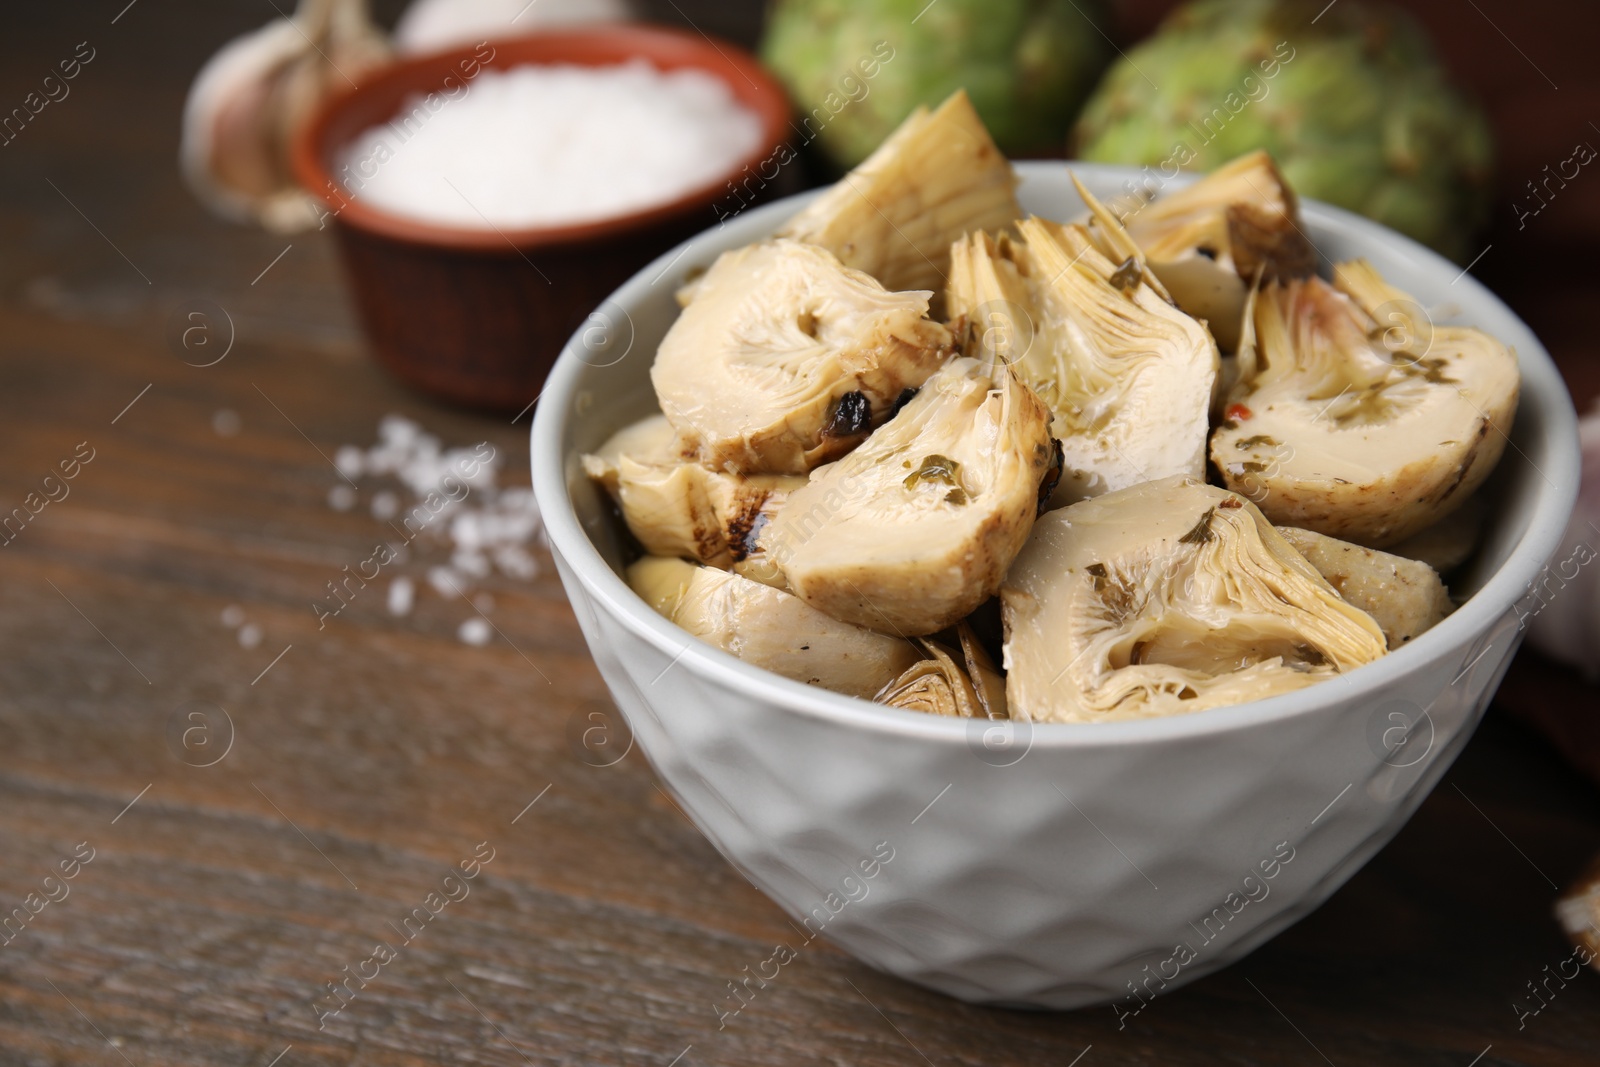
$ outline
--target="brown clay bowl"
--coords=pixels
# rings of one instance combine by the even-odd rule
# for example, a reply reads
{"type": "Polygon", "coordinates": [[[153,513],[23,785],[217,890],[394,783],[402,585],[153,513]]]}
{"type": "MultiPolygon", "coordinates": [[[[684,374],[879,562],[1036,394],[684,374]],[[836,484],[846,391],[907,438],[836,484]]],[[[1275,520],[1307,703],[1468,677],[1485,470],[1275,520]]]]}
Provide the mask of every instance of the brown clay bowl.
{"type": "Polygon", "coordinates": [[[783,90],[754,57],[732,44],[671,29],[631,23],[527,35],[406,59],[363,76],[360,86],[328,99],[297,136],[292,151],[297,181],[325,204],[323,223],[334,230],[359,318],[377,359],[400,380],[441,399],[486,410],[521,411],[536,399],[550,366],[566,341],[612,291],[649,260],[754,198],[748,180],[735,200],[728,183],[769,159],[786,135],[790,112],[783,90]],[[527,228],[466,228],[416,220],[371,206],[357,195],[361,179],[337,162],[344,146],[367,128],[391,120],[413,93],[458,93],[482,69],[553,63],[606,66],[641,57],[659,69],[699,68],[725,81],[738,101],[758,115],[764,132],[760,146],[726,174],[669,202],[629,214],[576,224],[527,228]]]}

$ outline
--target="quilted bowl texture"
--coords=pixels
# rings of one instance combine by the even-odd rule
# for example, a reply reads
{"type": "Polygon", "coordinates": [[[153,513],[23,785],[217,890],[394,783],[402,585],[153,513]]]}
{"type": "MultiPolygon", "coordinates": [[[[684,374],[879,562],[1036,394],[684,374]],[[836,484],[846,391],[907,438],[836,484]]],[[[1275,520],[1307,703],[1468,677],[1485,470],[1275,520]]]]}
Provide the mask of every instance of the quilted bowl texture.
{"type": "MultiPolygon", "coordinates": [[[[931,717],[836,695],[759,670],[692,638],[654,613],[619,577],[624,549],[607,500],[584,476],[578,458],[624,424],[655,409],[648,373],[656,346],[677,313],[672,291],[721,252],[767,236],[806,201],[801,195],[744,213],[659,258],[606,300],[563,351],[539,403],[532,434],[533,480],[561,578],[598,666],[641,749],[667,788],[724,856],[791,916],[799,930],[789,947],[822,935],[869,965],[969,1001],[1061,1009],[1112,1001],[1119,1016],[1138,1011],[1152,997],[1236,961],[1319,905],[1398,831],[1468,740],[1521,638],[1535,580],[1557,549],[1576,494],[1578,460],[1573,409],[1553,363],[1527,327],[1490,293],[1437,254],[1355,215],[1313,202],[1303,205],[1310,238],[1328,260],[1362,256],[1445,320],[1483,327],[1517,349],[1525,383],[1513,436],[1490,486],[1493,518],[1477,562],[1458,588],[1472,597],[1438,627],[1375,663],[1306,690],[1259,702],[1172,718],[1098,725],[997,723],[931,717]]],[[[1083,211],[1063,163],[1020,163],[1022,205],[1049,218],[1072,218],[1083,211]]],[[[1120,192],[1132,169],[1073,164],[1099,196],[1120,192]]]]}

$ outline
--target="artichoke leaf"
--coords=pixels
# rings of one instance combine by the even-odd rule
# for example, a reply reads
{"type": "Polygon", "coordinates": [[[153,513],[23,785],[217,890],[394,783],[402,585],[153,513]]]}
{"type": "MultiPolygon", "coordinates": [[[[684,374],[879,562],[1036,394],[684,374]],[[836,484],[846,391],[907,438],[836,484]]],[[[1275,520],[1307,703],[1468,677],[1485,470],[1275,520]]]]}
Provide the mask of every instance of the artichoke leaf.
{"type": "Polygon", "coordinates": [[[995,230],[1006,226],[1023,213],[1014,195],[1018,179],[989,134],[964,91],[957,91],[932,112],[920,106],[867,158],[778,230],[778,235],[827,248],[847,266],[867,272],[891,290],[940,288],[944,280],[950,245],[969,230],[995,230]]]}
{"type": "Polygon", "coordinates": [[[1252,281],[1270,281],[1309,276],[1316,269],[1317,255],[1304,232],[1295,195],[1266,151],[1255,151],[1231,161],[1190,186],[1148,201],[1121,204],[1128,233],[1149,259],[1152,271],[1165,283],[1179,308],[1207,322],[1221,349],[1230,352],[1238,350],[1248,287],[1252,281]]]}
{"type": "Polygon", "coordinates": [[[952,717],[1001,719],[1007,718],[1003,678],[973,634],[969,625],[964,621],[956,627],[961,655],[960,660],[940,642],[924,638],[916,639],[927,657],[914,664],[880,691],[875,698],[877,702],[905,709],[952,717]]]}

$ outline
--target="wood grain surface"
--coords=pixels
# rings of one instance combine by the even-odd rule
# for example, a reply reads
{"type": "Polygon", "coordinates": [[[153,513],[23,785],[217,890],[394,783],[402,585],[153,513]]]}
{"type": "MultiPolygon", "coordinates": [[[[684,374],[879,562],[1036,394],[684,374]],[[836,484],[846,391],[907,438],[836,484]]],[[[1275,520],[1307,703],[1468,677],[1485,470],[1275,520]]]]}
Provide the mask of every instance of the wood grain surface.
{"type": "MultiPolygon", "coordinates": [[[[600,715],[615,753],[627,744],[554,575],[487,582],[497,634],[483,649],[455,638],[472,605],[423,588],[411,616],[389,616],[374,585],[320,631],[309,603],[385,534],[367,508],[329,509],[337,446],[371,443],[384,413],[405,413],[454,446],[488,440],[507,460],[506,483],[526,482],[526,425],[450,411],[394,385],[363,353],[326,235],[276,237],[211,221],[175,176],[177,114],[192,72],[226,37],[273,17],[272,4],[117,0],[8,9],[0,33],[0,113],[11,108],[83,40],[96,50],[64,100],[46,107],[0,154],[0,512],[10,511],[85,443],[94,457],[0,552],[0,916],[22,907],[28,920],[0,946],[0,1065],[736,1064],[993,1065],[1234,1064],[1585,1065],[1600,1059],[1600,974],[1582,973],[1526,1017],[1529,993],[1570,952],[1549,914],[1556,891],[1600,849],[1600,795],[1538,737],[1497,709],[1411,825],[1323,908],[1236,967],[1160,999],[1121,1032],[1110,1009],[1029,1014],[970,1007],[872,972],[819,941],[724,1029],[715,1012],[735,976],[793,934],[783,915],[727,865],[664,796],[636,750],[606,767],[580,735],[600,715]],[[184,363],[175,325],[203,299],[224,308],[236,338],[225,359],[207,368],[184,363]],[[407,943],[401,924],[461,861],[492,854],[473,879],[407,943]],[[380,942],[396,951],[334,1016],[327,984],[363,972],[380,942]],[[234,604],[262,634],[248,649],[220,616],[234,604]],[[77,849],[94,857],[62,883],[58,865],[77,849]]],[[[1600,109],[1592,41],[1564,4],[1440,1],[1423,13],[1451,41],[1450,60],[1491,93],[1512,179],[1562,158],[1600,109]]],[[[1589,175],[1522,234],[1504,209],[1478,273],[1503,290],[1589,390],[1599,335],[1592,328],[1600,176],[1589,175]]],[[[749,35],[752,9],[683,4],[709,31],[749,35]]],[[[1158,4],[1123,12],[1124,33],[1148,23],[1158,4]]],[[[441,549],[401,565],[419,578],[441,549]]]]}

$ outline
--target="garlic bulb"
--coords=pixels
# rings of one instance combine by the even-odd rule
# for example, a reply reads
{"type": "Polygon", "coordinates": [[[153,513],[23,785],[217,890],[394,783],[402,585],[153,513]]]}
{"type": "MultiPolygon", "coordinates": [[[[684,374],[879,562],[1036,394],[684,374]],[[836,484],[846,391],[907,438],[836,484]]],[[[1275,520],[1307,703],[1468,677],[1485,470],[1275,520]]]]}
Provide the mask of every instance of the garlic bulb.
{"type": "Polygon", "coordinates": [[[1595,964],[1596,957],[1600,955],[1600,857],[1572,884],[1555,904],[1555,916],[1566,934],[1576,947],[1574,953],[1556,966],[1564,979],[1570,980],[1577,977],[1577,966],[1569,976],[1564,968],[1569,962],[1579,965],[1595,965],[1595,970],[1600,970],[1600,965],[1595,964]]]}
{"type": "Polygon", "coordinates": [[[414,0],[402,15],[394,30],[394,45],[397,52],[407,55],[441,50],[552,27],[628,19],[633,16],[631,5],[623,0],[452,0],[414,0]]]}
{"type": "Polygon", "coordinates": [[[257,224],[276,232],[291,232],[316,226],[319,216],[315,200],[297,186],[288,156],[294,137],[324,97],[342,87],[353,87],[360,75],[388,58],[389,50],[383,34],[370,21],[365,0],[303,0],[292,17],[276,20],[227,44],[206,63],[192,85],[185,106],[179,164],[194,194],[214,213],[234,221],[257,224]]]}
{"type": "Polygon", "coordinates": [[[1592,681],[1600,681],[1600,568],[1591,565],[1600,549],[1600,403],[1579,421],[1582,464],[1579,498],[1561,545],[1554,558],[1515,609],[1530,625],[1528,642],[1540,652],[1580,670],[1592,681]]]}

